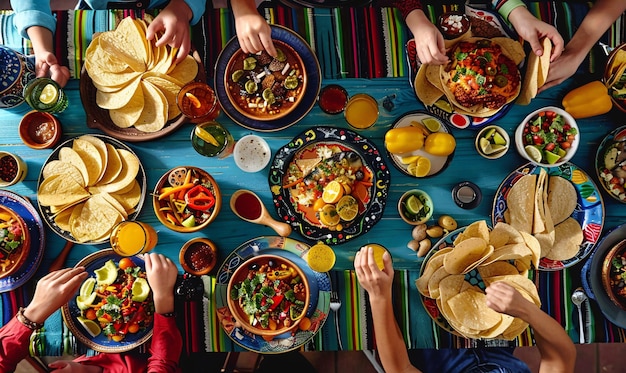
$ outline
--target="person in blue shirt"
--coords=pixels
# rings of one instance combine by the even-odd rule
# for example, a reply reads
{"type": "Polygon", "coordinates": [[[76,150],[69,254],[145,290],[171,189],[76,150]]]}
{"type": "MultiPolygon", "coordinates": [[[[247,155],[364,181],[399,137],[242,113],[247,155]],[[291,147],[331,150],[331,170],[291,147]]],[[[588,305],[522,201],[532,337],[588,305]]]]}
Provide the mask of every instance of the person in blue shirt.
{"type": "MultiPolygon", "coordinates": [[[[387,373],[422,372],[412,364],[401,333],[394,315],[392,299],[392,285],[394,272],[389,252],[383,255],[384,269],[380,270],[375,262],[372,248],[365,246],[358,251],[354,260],[355,269],[359,283],[368,293],[372,314],[377,350],[384,369],[387,373]]],[[[574,372],[576,356],[576,350],[572,341],[559,323],[534,304],[526,299],[514,288],[503,282],[495,282],[485,289],[487,306],[498,312],[521,318],[533,328],[536,344],[541,356],[539,372],[566,372],[574,372]]],[[[491,347],[482,349],[417,350],[420,356],[419,366],[423,371],[440,373],[449,372],[459,373],[488,372],[531,372],[525,363],[515,357],[510,348],[491,347]]]]}
{"type": "MultiPolygon", "coordinates": [[[[11,0],[11,8],[15,11],[14,24],[21,36],[31,40],[36,60],[36,70],[37,76],[49,76],[63,87],[70,78],[69,69],[65,66],[60,65],[53,51],[53,37],[56,27],[56,21],[51,12],[50,2],[43,0],[11,0]]],[[[174,48],[179,48],[177,55],[177,62],[181,61],[191,51],[191,45],[189,24],[196,24],[204,13],[206,1],[202,0],[150,0],[147,8],[152,9],[164,6],[162,10],[150,25],[147,31],[147,39],[152,41],[157,33],[164,32],[155,45],[169,45],[174,48]]],[[[128,7],[129,1],[117,3],[110,2],[106,0],[84,0],[85,4],[92,9],[106,9],[121,4],[128,7]]]]}

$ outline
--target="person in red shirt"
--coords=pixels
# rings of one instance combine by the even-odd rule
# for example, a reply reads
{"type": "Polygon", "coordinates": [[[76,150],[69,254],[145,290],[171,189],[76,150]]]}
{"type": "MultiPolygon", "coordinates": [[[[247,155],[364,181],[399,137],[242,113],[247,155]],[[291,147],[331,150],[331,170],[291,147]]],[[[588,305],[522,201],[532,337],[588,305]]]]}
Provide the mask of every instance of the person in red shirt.
{"type": "MultiPolygon", "coordinates": [[[[180,371],[178,364],[182,348],[182,338],[173,316],[174,308],[174,287],[178,272],[176,265],[168,258],[160,254],[151,253],[144,256],[147,278],[153,293],[155,310],[152,341],[150,347],[150,356],[147,360],[141,356],[132,353],[114,354],[101,354],[90,357],[82,356],[72,361],[61,360],[48,364],[52,372],[175,372],[180,371]]],[[[0,329],[0,372],[14,371],[18,363],[27,356],[29,349],[29,342],[32,332],[42,327],[44,321],[54,312],[73,297],[80,286],[88,276],[83,266],[58,270],[43,277],[37,284],[33,300],[26,308],[22,308],[10,322],[0,329]]]]}

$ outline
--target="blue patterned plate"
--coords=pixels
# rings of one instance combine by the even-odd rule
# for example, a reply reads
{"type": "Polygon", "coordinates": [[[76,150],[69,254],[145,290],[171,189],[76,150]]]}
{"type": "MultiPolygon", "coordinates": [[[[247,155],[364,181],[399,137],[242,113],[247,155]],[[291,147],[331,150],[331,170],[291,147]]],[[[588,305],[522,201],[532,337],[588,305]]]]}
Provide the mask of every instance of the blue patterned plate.
{"type": "MultiPolygon", "coordinates": [[[[62,307],[62,315],[65,323],[72,334],[88,347],[99,352],[112,353],[119,353],[128,351],[143,344],[151,338],[153,333],[153,325],[134,334],[130,333],[121,341],[117,342],[110,339],[102,333],[93,338],[88,334],[80,323],[75,319],[81,314],[76,302],[77,291],[76,295],[71,298],[69,302],[62,307]]],[[[112,259],[117,264],[122,257],[114,253],[113,249],[104,249],[91,254],[84,258],[76,264],[76,267],[83,266],[90,277],[95,277],[94,271],[102,267],[108,260],[112,259]]],[[[145,264],[142,258],[138,256],[135,256],[130,259],[145,272],[145,264]]]]}
{"type": "MultiPolygon", "coordinates": [[[[560,270],[572,266],[586,257],[594,249],[602,231],[605,211],[602,197],[598,188],[588,175],[574,164],[568,162],[558,167],[544,168],[549,176],[560,176],[572,182],[578,195],[577,205],[571,217],[578,221],[581,226],[584,238],[579,251],[573,258],[562,261],[557,261],[541,258],[538,269],[551,271],[560,270]]],[[[523,175],[539,174],[541,167],[528,162],[515,170],[504,179],[495,194],[492,211],[492,223],[494,227],[497,222],[504,221],[504,213],[507,208],[507,197],[510,189],[523,175]]]]}
{"type": "Polygon", "coordinates": [[[252,351],[262,353],[280,353],[298,349],[312,338],[324,325],[330,309],[330,296],[331,286],[329,274],[312,271],[302,256],[309,249],[309,245],[292,239],[275,236],[268,236],[253,239],[244,243],[237,248],[225,259],[216,276],[215,296],[218,318],[226,334],[238,345],[252,351]],[[228,307],[228,283],[235,270],[244,262],[252,256],[267,254],[279,255],[292,261],[300,267],[308,278],[311,289],[311,300],[306,315],[311,321],[311,325],[308,330],[297,329],[294,334],[286,333],[268,341],[235,325],[235,320],[228,307]]]}
{"type": "Polygon", "coordinates": [[[278,119],[263,121],[255,120],[247,117],[238,111],[232,104],[228,98],[227,89],[225,85],[224,78],[229,61],[233,54],[241,48],[236,36],[232,38],[223,49],[217,59],[215,70],[215,80],[214,85],[220,104],[225,112],[233,121],[246,128],[257,131],[270,132],[281,130],[298,122],[311,110],[316,102],[321,86],[321,71],[317,58],[305,40],[293,31],[281,26],[271,25],[271,35],[273,39],[279,40],[291,46],[300,56],[304,64],[308,80],[307,89],[298,106],[287,115],[278,119]]]}
{"type": "Polygon", "coordinates": [[[6,190],[0,190],[0,204],[9,208],[19,215],[23,219],[27,226],[30,234],[31,244],[27,257],[23,265],[10,275],[0,279],[0,292],[4,292],[13,290],[25,284],[36,272],[42,260],[45,244],[45,234],[43,222],[33,205],[27,200],[16,193],[6,190]]]}

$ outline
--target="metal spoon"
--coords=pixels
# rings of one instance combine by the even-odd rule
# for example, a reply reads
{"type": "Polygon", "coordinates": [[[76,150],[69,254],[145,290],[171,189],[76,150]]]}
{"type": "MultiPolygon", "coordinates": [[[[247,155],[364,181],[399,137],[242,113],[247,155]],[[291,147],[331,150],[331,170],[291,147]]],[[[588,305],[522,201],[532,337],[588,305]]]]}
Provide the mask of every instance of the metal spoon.
{"type": "Polygon", "coordinates": [[[587,300],[587,296],[582,288],[577,288],[573,293],[571,297],[573,303],[577,306],[578,310],[579,320],[579,328],[580,342],[581,344],[586,343],[585,338],[584,330],[583,317],[581,307],[582,303],[587,300]]]}

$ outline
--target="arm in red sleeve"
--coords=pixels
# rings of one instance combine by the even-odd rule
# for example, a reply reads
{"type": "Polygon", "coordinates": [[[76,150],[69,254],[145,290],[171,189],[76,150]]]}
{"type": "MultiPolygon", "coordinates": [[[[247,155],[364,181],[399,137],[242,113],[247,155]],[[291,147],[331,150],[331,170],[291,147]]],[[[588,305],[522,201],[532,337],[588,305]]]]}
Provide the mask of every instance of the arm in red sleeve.
{"type": "Polygon", "coordinates": [[[30,341],[30,337],[33,331],[25,326],[14,317],[10,322],[0,329],[0,372],[14,371],[18,363],[28,355],[28,349],[30,341]]]}
{"type": "Polygon", "coordinates": [[[154,316],[154,327],[150,350],[151,355],[148,361],[148,372],[176,372],[178,368],[179,360],[182,349],[182,337],[178,328],[174,317],[165,317],[157,313],[154,316]]]}
{"type": "Polygon", "coordinates": [[[422,9],[421,1],[417,0],[381,0],[374,3],[381,7],[394,7],[398,9],[401,13],[404,20],[410,12],[416,9],[422,9]]]}

